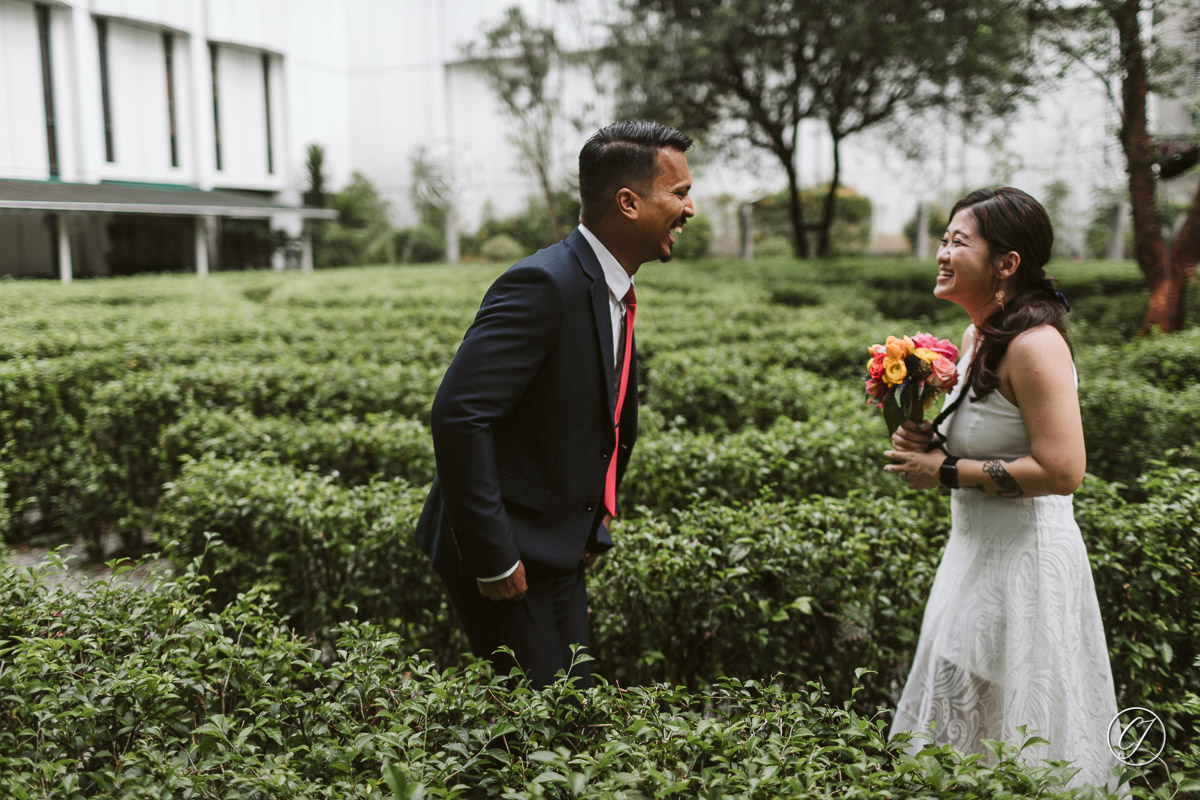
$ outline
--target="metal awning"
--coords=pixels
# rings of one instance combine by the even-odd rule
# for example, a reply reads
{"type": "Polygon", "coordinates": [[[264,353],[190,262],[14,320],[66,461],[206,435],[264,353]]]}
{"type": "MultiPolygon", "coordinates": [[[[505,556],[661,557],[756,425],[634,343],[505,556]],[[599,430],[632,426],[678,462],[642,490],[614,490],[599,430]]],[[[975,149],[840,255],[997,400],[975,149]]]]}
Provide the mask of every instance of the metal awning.
{"type": "Polygon", "coordinates": [[[51,212],[86,212],[254,218],[266,218],[281,212],[296,213],[306,218],[337,219],[337,210],[283,204],[256,193],[230,190],[201,190],[192,187],[114,183],[85,184],[49,181],[0,180],[0,210],[37,210],[51,212]]]}

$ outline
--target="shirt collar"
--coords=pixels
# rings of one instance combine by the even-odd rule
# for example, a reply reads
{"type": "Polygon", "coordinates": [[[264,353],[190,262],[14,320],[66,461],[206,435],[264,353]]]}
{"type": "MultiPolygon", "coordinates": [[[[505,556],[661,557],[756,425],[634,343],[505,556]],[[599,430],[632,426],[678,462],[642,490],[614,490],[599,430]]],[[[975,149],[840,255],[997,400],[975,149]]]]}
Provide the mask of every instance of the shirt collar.
{"type": "Polygon", "coordinates": [[[603,244],[588,228],[581,223],[578,227],[581,233],[591,246],[601,266],[610,294],[618,300],[622,300],[633,284],[632,278],[603,244]]]}

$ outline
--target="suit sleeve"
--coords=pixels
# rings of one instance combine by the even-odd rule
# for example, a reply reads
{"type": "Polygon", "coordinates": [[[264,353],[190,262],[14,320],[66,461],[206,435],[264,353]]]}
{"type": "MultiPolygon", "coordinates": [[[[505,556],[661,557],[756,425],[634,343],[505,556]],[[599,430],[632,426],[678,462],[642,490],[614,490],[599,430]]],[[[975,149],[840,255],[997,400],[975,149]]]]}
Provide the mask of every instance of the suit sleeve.
{"type": "Polygon", "coordinates": [[[430,418],[438,472],[450,524],[459,547],[465,573],[477,577],[500,574],[521,558],[512,534],[509,516],[501,499],[494,440],[494,424],[510,414],[549,353],[558,343],[563,307],[562,295],[547,270],[521,265],[506,271],[490,288],[436,394],[430,418]]]}

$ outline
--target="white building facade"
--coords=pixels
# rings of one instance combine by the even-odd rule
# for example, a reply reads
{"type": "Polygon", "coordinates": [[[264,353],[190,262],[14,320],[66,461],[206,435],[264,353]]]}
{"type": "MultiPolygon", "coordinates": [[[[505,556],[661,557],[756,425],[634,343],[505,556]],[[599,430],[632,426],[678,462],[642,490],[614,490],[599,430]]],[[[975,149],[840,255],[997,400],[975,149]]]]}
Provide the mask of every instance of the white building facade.
{"type": "MultiPolygon", "coordinates": [[[[597,47],[615,7],[612,0],[186,0],[0,0],[0,243],[0,273],[72,278],[140,271],[219,269],[281,261],[266,243],[273,229],[302,237],[304,218],[329,214],[301,208],[307,147],[317,143],[325,149],[328,186],[336,191],[361,171],[390,203],[395,225],[414,224],[412,160],[419,148],[453,159],[461,172],[460,227],[469,232],[487,216],[520,213],[537,186],[512,140],[513,125],[463,48],[514,4],[536,25],[554,28],[561,46],[582,53],[597,47]]],[[[926,120],[927,157],[907,161],[877,133],[865,133],[843,143],[841,182],[873,200],[876,249],[902,249],[900,233],[921,203],[944,203],[963,190],[1004,181],[1041,196],[1055,182],[1068,185],[1059,238],[1079,240],[1100,191],[1122,185],[1123,169],[1115,139],[1116,115],[1098,82],[1081,71],[1027,109],[1004,130],[964,130],[926,120]]],[[[731,224],[729,208],[783,188],[782,170],[768,160],[737,165],[697,152],[694,193],[700,213],[712,216],[718,232],[731,224]]],[[[585,66],[575,65],[554,77],[564,106],[556,143],[556,174],[564,187],[574,180],[576,153],[593,129],[611,120],[611,100],[585,66]]],[[[798,168],[804,186],[829,181],[832,159],[823,125],[815,120],[802,126],[798,168]]],[[[1194,120],[1186,98],[1168,108],[1170,120],[1194,120]]]]}

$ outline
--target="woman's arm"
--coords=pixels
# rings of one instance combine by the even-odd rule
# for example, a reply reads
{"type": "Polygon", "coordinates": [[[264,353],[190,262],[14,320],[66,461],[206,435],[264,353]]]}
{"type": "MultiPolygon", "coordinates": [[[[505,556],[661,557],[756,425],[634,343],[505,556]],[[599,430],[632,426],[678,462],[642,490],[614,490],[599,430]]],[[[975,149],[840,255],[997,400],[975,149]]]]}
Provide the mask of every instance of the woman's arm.
{"type": "MultiPolygon", "coordinates": [[[[1030,438],[1031,455],[1013,460],[995,459],[982,460],[960,459],[957,464],[958,485],[1003,497],[1027,497],[1072,493],[1082,481],[1086,465],[1083,433],[1070,351],[1060,333],[1050,326],[1042,326],[1022,334],[1011,342],[1001,367],[1002,387],[1008,390],[1020,411],[1030,438]]],[[[904,476],[911,489],[932,488],[939,485],[938,470],[946,456],[940,452],[923,453],[893,449],[885,454],[894,461],[884,469],[904,476]]]]}

